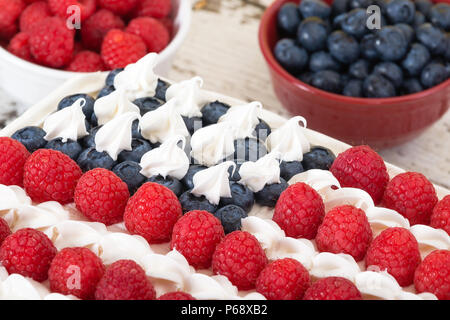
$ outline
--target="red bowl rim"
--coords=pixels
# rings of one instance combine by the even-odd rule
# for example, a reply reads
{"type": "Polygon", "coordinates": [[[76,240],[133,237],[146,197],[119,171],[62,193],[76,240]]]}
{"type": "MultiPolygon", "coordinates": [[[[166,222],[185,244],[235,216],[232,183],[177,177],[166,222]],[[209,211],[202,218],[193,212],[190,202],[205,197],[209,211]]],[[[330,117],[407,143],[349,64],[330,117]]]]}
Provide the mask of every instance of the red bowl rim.
{"type": "Polygon", "coordinates": [[[333,99],[345,103],[371,106],[375,105],[379,106],[384,105],[398,104],[408,102],[419,99],[422,99],[439,91],[450,85],[450,79],[449,79],[438,85],[420,92],[412,94],[401,96],[386,98],[366,98],[350,97],[338,94],[331,93],[314,87],[307,84],[296,78],[286,71],[278,62],[275,58],[269,45],[267,35],[269,27],[269,21],[271,17],[277,13],[282,4],[288,1],[284,0],[276,0],[267,8],[262,17],[260,24],[258,37],[261,50],[264,57],[270,68],[276,71],[281,76],[297,87],[313,94],[322,96],[329,99],[333,99]]]}

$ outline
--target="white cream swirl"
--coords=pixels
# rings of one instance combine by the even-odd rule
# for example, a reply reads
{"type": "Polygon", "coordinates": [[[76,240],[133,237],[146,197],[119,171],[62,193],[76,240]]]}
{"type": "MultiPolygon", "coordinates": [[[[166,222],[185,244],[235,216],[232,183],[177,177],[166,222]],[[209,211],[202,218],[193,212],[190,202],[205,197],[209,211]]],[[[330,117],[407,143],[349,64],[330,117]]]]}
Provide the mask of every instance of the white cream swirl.
{"type": "Polygon", "coordinates": [[[413,225],[410,230],[411,232],[418,241],[422,259],[426,257],[430,253],[435,250],[450,250],[450,236],[444,230],[440,229],[436,229],[426,225],[413,225]]]}
{"type": "Polygon", "coordinates": [[[194,78],[176,83],[172,85],[167,89],[166,94],[166,101],[174,99],[175,103],[176,110],[183,116],[190,117],[202,117],[201,108],[204,101],[201,92],[201,87],[203,86],[203,82],[202,78],[198,77],[194,77],[194,78]]]}
{"type": "Polygon", "coordinates": [[[95,101],[94,108],[94,112],[97,118],[99,125],[103,125],[112,120],[116,117],[123,114],[131,112],[140,113],[139,107],[133,103],[128,99],[127,94],[125,90],[116,90],[108,95],[100,98],[95,101]]]}
{"type": "Polygon", "coordinates": [[[353,282],[355,281],[355,276],[362,271],[352,256],[343,253],[337,254],[326,252],[321,252],[314,257],[312,263],[313,265],[310,271],[311,275],[317,278],[334,277],[342,277],[347,279],[353,282]]]}
{"type": "Polygon", "coordinates": [[[227,121],[231,124],[237,128],[236,133],[235,139],[242,139],[247,137],[251,137],[254,130],[256,126],[259,122],[258,114],[258,110],[262,109],[262,104],[259,102],[252,102],[247,104],[243,105],[234,106],[228,109],[228,110],[218,121],[219,123],[227,121]]]}
{"type": "Polygon", "coordinates": [[[241,166],[239,170],[239,174],[241,178],[239,182],[240,183],[247,186],[252,192],[257,192],[263,189],[266,184],[280,183],[280,166],[279,160],[280,154],[277,152],[272,152],[262,157],[255,162],[250,161],[244,162],[241,166]]]}

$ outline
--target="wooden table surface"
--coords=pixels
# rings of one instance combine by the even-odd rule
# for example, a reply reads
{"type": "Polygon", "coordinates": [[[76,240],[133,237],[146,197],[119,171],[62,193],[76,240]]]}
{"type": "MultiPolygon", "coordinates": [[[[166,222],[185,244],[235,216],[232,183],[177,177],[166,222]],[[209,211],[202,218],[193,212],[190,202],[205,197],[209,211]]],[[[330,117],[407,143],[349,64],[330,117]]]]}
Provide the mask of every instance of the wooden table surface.
{"type": "MultiPolygon", "coordinates": [[[[282,107],[273,92],[267,69],[258,45],[257,36],[259,21],[265,9],[272,1],[268,0],[193,0],[196,8],[193,14],[193,21],[189,35],[176,57],[169,78],[179,81],[199,74],[205,81],[204,88],[226,94],[247,101],[257,100],[262,102],[265,108],[286,116],[290,116],[282,107]]],[[[415,140],[400,146],[379,151],[386,161],[408,170],[421,172],[435,183],[450,188],[450,111],[443,118],[415,140]]],[[[26,108],[13,100],[0,90],[0,128],[23,111],[26,108]]]]}

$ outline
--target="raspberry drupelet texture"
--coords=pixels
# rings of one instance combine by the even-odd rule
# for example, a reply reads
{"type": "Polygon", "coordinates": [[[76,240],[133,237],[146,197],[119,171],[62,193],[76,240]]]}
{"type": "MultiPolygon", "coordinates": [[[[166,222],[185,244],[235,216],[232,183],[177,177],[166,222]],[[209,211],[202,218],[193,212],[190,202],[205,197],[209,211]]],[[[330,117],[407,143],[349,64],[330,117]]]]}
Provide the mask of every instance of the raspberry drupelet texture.
{"type": "Polygon", "coordinates": [[[447,196],[437,203],[437,204],[434,208],[431,217],[430,226],[434,228],[439,228],[445,230],[450,236],[450,195],[447,195],[447,196]]]}
{"type": "Polygon", "coordinates": [[[31,4],[26,7],[20,16],[20,30],[23,32],[27,32],[31,30],[35,25],[46,18],[50,17],[52,15],[49,6],[47,2],[43,1],[39,1],[31,4]]]}
{"type": "Polygon", "coordinates": [[[366,255],[365,262],[366,268],[373,266],[378,267],[381,271],[385,270],[396,279],[400,286],[407,286],[412,284],[415,271],[421,260],[418,243],[412,233],[406,229],[398,227],[386,229],[375,238],[369,247],[366,255]]]}
{"type": "Polygon", "coordinates": [[[97,0],[100,7],[107,9],[113,12],[118,15],[125,15],[132,11],[132,10],[136,8],[136,7],[140,1],[141,0],[97,0]]]}
{"type": "Polygon", "coordinates": [[[386,166],[382,158],[368,146],[364,145],[350,148],[337,156],[330,169],[332,173],[338,180],[342,187],[352,187],[362,189],[369,193],[376,204],[380,202],[389,179],[386,166]]]}
{"type": "Polygon", "coordinates": [[[105,9],[100,9],[85,21],[81,30],[81,36],[83,45],[87,48],[96,51],[100,51],[103,40],[108,31],[112,29],[122,29],[126,26],[121,18],[110,11],[105,9]]]}
{"type": "Polygon", "coordinates": [[[77,53],[66,69],[67,71],[80,72],[94,72],[106,70],[102,59],[100,55],[92,51],[84,50],[77,53]]]}
{"type": "Polygon", "coordinates": [[[160,296],[157,300],[196,300],[193,296],[187,293],[183,292],[170,292],[160,296]]]}
{"type": "Polygon", "coordinates": [[[10,274],[17,273],[23,276],[28,277],[40,282],[47,279],[51,261],[56,256],[57,250],[49,238],[43,232],[29,228],[25,228],[17,231],[6,238],[3,242],[0,248],[0,260],[2,264],[10,274]]]}
{"type": "Polygon", "coordinates": [[[0,0],[0,40],[8,40],[13,37],[17,30],[16,22],[22,11],[25,7],[25,3],[21,0],[0,0]]]}
{"type": "Polygon", "coordinates": [[[256,282],[256,291],[260,293],[270,300],[301,300],[306,290],[310,284],[310,278],[307,270],[299,261],[289,258],[284,258],[272,262],[265,267],[260,274],[256,282]]]}
{"type": "Polygon", "coordinates": [[[10,52],[18,57],[28,61],[32,61],[32,58],[29,45],[29,37],[28,33],[23,32],[19,32],[11,39],[9,44],[7,48],[9,52],[10,52]]]}
{"type": "Polygon", "coordinates": [[[320,279],[310,286],[306,292],[303,300],[361,300],[362,298],[361,293],[353,283],[347,279],[340,277],[329,277],[320,279]]]}
{"type": "Polygon", "coordinates": [[[170,189],[156,183],[149,182],[141,186],[138,190],[129,200],[125,210],[124,216],[125,226],[130,233],[140,235],[146,239],[149,243],[161,243],[169,241],[175,224],[182,214],[182,209],[177,197],[170,189]]]}
{"type": "Polygon", "coordinates": [[[83,247],[74,247],[72,248],[65,248],[58,252],[51,263],[48,273],[51,291],[67,295],[74,295],[81,299],[93,299],[95,295],[96,286],[104,274],[105,268],[100,258],[88,249],[83,247]]]}
{"type": "Polygon", "coordinates": [[[96,0],[48,0],[48,2],[50,9],[53,14],[58,16],[64,19],[69,18],[74,12],[67,9],[71,6],[77,6],[80,8],[81,16],[81,21],[84,21],[95,12],[96,8],[96,0]]]}
{"type": "Polygon", "coordinates": [[[142,0],[137,10],[137,16],[146,16],[156,18],[163,18],[167,17],[170,13],[172,9],[172,4],[170,0],[142,0]]]}
{"type": "Polygon", "coordinates": [[[434,207],[438,201],[437,195],[433,185],[424,175],[414,172],[406,172],[395,176],[389,183],[386,189],[383,199],[383,204],[388,208],[395,210],[409,220],[411,225],[420,224],[429,224],[431,215],[434,207]]]}
{"type": "Polygon", "coordinates": [[[239,290],[249,290],[255,287],[256,281],[260,273],[268,263],[267,258],[264,251],[256,238],[248,232],[238,231],[234,231],[226,236],[218,245],[213,255],[212,263],[213,273],[226,276],[239,290]]]}
{"type": "Polygon", "coordinates": [[[103,60],[107,67],[111,69],[123,68],[130,63],[134,63],[147,54],[147,49],[144,41],[140,37],[133,34],[116,29],[111,29],[106,35],[103,41],[101,49],[101,55],[103,60]]]}
{"type": "Polygon", "coordinates": [[[0,218],[0,246],[6,238],[11,234],[11,231],[7,222],[2,218],[0,218]]]}
{"type": "Polygon", "coordinates": [[[154,52],[158,53],[166,47],[170,40],[170,36],[168,31],[162,23],[155,19],[148,17],[140,17],[130,21],[129,25],[127,26],[126,31],[130,33],[141,37],[145,43],[149,52],[154,52]]]}
{"type": "Polygon", "coordinates": [[[339,206],[334,208],[327,213],[321,225],[318,230],[316,241],[319,251],[323,252],[340,253],[345,253],[351,255],[357,261],[362,260],[372,239],[372,231],[366,215],[363,210],[349,205],[339,206]]]}
{"type": "Polygon", "coordinates": [[[0,137],[0,184],[7,185],[12,185],[23,186],[23,177],[24,167],[26,160],[30,157],[30,153],[27,150],[24,145],[17,141],[8,137],[0,137]]]}
{"type": "Polygon", "coordinates": [[[66,155],[58,151],[48,149],[40,149],[33,153],[27,160],[24,167],[24,186],[27,193],[35,202],[56,201],[62,204],[66,204],[73,201],[74,194],[76,185],[79,179],[82,175],[82,171],[75,162],[66,155]]]}
{"type": "Polygon", "coordinates": [[[288,237],[299,238],[314,239],[317,233],[317,230],[322,221],[325,214],[324,204],[322,199],[316,191],[305,183],[297,183],[290,186],[281,194],[276,204],[273,219],[285,232],[288,237]]]}
{"type": "Polygon", "coordinates": [[[414,277],[414,284],[417,292],[430,292],[436,295],[441,300],[450,300],[450,250],[435,250],[426,257],[425,258],[416,270],[414,277]]]}
{"type": "Polygon", "coordinates": [[[171,244],[171,249],[175,249],[182,254],[192,266],[198,269],[205,269],[210,267],[213,254],[217,245],[221,241],[224,236],[224,230],[220,221],[213,215],[207,211],[195,210],[187,213],[177,221],[173,229],[171,244]]]}
{"type": "Polygon", "coordinates": [[[131,260],[118,260],[108,267],[105,273],[99,282],[96,289],[95,296],[96,300],[154,300],[156,294],[153,286],[147,277],[144,269],[135,262],[131,260]]]}

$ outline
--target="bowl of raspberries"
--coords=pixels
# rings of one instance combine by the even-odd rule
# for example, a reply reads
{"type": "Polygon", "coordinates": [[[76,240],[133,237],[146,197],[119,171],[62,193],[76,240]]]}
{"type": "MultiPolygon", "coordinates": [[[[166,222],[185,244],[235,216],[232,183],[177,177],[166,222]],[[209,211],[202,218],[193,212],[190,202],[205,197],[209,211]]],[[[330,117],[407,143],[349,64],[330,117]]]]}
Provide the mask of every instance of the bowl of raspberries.
{"type": "Polygon", "coordinates": [[[123,68],[127,65],[135,62],[150,52],[158,52],[160,57],[156,71],[163,76],[167,74],[174,56],[187,34],[190,25],[191,9],[189,1],[177,0],[0,0],[0,86],[13,97],[23,103],[31,105],[38,102],[66,80],[81,73],[106,71],[123,68]]]}
{"type": "Polygon", "coordinates": [[[304,0],[300,1],[276,0],[266,11],[262,19],[259,32],[260,46],[269,68],[275,93],[286,109],[292,113],[307,117],[309,127],[352,144],[366,143],[378,148],[396,145],[414,138],[444,115],[450,105],[450,1],[410,0],[304,0]]]}

